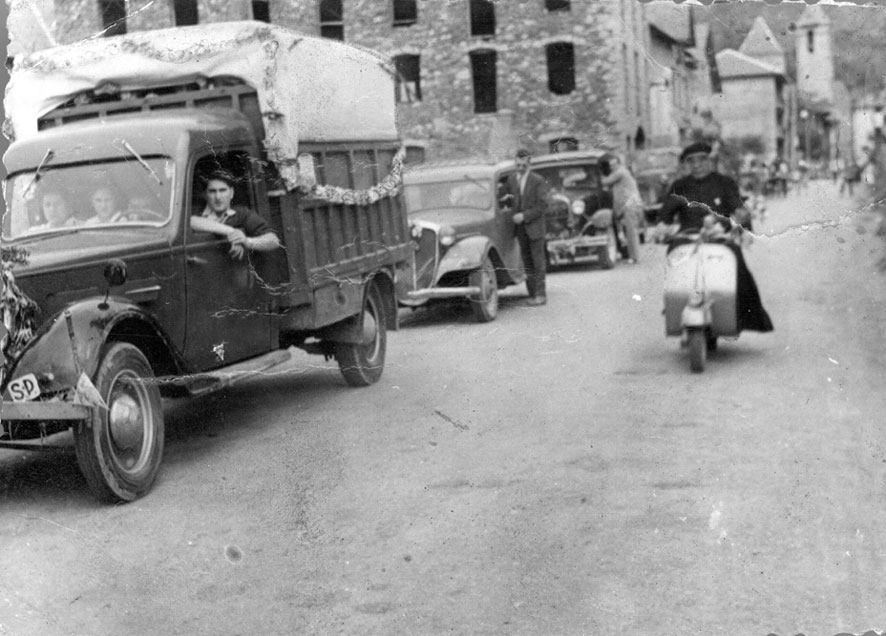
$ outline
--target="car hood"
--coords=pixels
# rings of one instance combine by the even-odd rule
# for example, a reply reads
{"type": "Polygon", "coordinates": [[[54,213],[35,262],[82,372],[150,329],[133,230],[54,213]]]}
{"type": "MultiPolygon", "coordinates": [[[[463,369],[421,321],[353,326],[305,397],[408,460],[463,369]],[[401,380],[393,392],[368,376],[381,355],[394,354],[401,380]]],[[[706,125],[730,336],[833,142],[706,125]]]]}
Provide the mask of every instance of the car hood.
{"type": "Polygon", "coordinates": [[[491,222],[494,218],[493,212],[464,208],[442,208],[431,210],[427,210],[411,213],[407,216],[410,222],[419,221],[423,224],[438,227],[446,225],[450,226],[458,233],[474,230],[491,222]]]}

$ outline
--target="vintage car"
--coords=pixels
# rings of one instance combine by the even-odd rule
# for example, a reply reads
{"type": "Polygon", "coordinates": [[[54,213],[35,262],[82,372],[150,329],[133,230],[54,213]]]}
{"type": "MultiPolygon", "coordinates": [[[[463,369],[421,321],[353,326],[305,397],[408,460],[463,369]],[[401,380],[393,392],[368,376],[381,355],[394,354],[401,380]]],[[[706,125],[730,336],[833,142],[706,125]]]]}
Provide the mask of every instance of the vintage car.
{"type": "Polygon", "coordinates": [[[654,226],[658,221],[658,217],[661,206],[661,200],[669,185],[680,176],[679,156],[681,151],[681,147],[665,147],[638,151],[634,157],[632,168],[644,205],[644,214],[646,226],[654,226]]]}
{"type": "Polygon", "coordinates": [[[417,307],[435,299],[468,298],[478,322],[494,321],[498,311],[498,291],[504,287],[522,282],[525,277],[505,188],[505,168],[514,166],[512,162],[507,164],[476,163],[428,166],[415,169],[404,174],[404,194],[411,234],[416,246],[411,282],[408,291],[399,298],[402,306],[417,307]]]}
{"type": "Polygon", "coordinates": [[[581,150],[564,152],[534,157],[531,164],[533,171],[545,179],[549,187],[549,204],[546,216],[546,245],[549,265],[554,267],[564,265],[595,263],[606,269],[613,268],[619,256],[618,241],[613,218],[611,193],[603,189],[601,182],[601,161],[606,152],[599,150],[581,150]]]}

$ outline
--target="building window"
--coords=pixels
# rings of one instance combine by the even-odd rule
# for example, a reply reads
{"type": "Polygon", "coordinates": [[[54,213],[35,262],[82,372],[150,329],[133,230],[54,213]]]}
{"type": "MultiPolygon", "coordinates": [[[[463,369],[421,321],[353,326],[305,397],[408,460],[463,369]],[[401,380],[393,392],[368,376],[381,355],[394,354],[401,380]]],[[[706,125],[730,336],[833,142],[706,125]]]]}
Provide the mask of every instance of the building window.
{"type": "Polygon", "coordinates": [[[344,41],[344,29],[342,0],[321,0],[320,5],[320,33],[322,37],[344,41]]]}
{"type": "Polygon", "coordinates": [[[425,162],[426,152],[426,148],[419,146],[406,144],[406,155],[404,161],[407,164],[417,164],[425,162]]]}
{"type": "Polygon", "coordinates": [[[393,26],[408,26],[417,23],[417,5],[416,0],[393,0],[393,26]]]}
{"type": "Polygon", "coordinates": [[[638,126],[634,139],[634,145],[635,149],[640,150],[645,148],[646,141],[646,137],[645,132],[642,126],[638,126]]]}
{"type": "Polygon", "coordinates": [[[809,53],[814,53],[814,31],[810,29],[807,32],[807,49],[809,53]]]}
{"type": "Polygon", "coordinates": [[[575,67],[574,48],[572,44],[560,42],[547,45],[546,51],[548,74],[548,87],[551,92],[558,95],[570,94],[575,88],[575,67]]]}
{"type": "Polygon", "coordinates": [[[629,72],[628,53],[627,45],[623,43],[622,46],[622,72],[623,102],[625,111],[629,113],[632,102],[630,99],[630,87],[631,85],[629,72]]]}
{"type": "Polygon", "coordinates": [[[494,50],[471,51],[470,56],[473,79],[474,103],[474,113],[492,113],[497,112],[496,69],[497,54],[494,50]]]}
{"type": "Polygon", "coordinates": [[[198,24],[198,13],[197,0],[174,0],[173,7],[175,24],[179,26],[194,25],[198,24]]]}
{"type": "Polygon", "coordinates": [[[495,20],[494,3],[490,0],[470,0],[470,10],[471,36],[494,36],[496,24],[495,20]]]}
{"type": "Polygon", "coordinates": [[[550,12],[559,11],[570,11],[570,0],[545,0],[545,6],[546,10],[550,12]]]}
{"type": "Polygon", "coordinates": [[[252,0],[252,14],[254,20],[266,22],[270,22],[269,0],[252,0]]]}
{"type": "Polygon", "coordinates": [[[396,92],[395,98],[397,102],[414,102],[421,101],[420,70],[420,57],[417,55],[401,55],[393,57],[393,60],[396,72],[395,84],[396,92]]]}
{"type": "Polygon", "coordinates": [[[126,15],[125,0],[99,0],[99,7],[102,19],[103,29],[102,35],[107,37],[126,34],[126,15]]]}

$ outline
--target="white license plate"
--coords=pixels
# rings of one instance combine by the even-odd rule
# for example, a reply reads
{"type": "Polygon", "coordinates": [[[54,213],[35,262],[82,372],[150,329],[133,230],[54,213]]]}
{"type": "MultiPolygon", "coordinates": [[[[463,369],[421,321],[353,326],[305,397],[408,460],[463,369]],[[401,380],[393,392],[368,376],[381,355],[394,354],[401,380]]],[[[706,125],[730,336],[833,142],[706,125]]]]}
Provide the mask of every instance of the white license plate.
{"type": "Polygon", "coordinates": [[[15,379],[10,382],[7,389],[13,402],[21,402],[33,400],[39,396],[41,392],[35,374],[28,374],[15,379]]]}

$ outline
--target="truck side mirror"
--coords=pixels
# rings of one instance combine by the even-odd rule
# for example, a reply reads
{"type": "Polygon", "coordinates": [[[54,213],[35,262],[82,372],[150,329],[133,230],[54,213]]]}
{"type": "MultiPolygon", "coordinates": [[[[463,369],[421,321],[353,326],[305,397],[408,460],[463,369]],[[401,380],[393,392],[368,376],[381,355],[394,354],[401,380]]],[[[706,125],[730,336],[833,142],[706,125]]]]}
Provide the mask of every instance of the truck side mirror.
{"type": "Polygon", "coordinates": [[[127,277],[126,266],[124,261],[120,259],[110,259],[106,264],[103,273],[107,286],[104,300],[99,305],[99,309],[103,310],[107,310],[109,306],[107,302],[109,294],[111,288],[122,285],[126,282],[127,277]]]}
{"type": "Polygon", "coordinates": [[[127,281],[127,274],[125,262],[119,259],[111,259],[106,264],[104,270],[104,277],[109,287],[114,287],[122,285],[127,281]]]}

